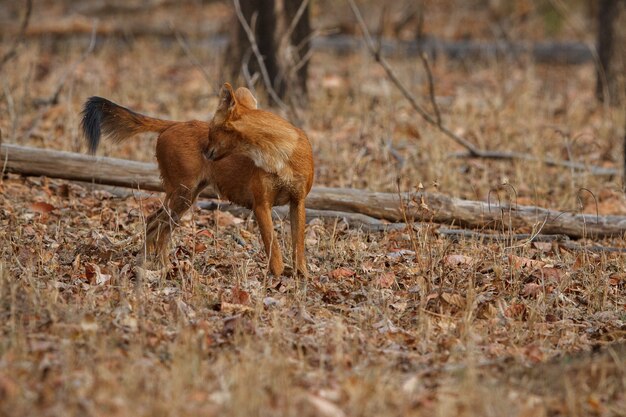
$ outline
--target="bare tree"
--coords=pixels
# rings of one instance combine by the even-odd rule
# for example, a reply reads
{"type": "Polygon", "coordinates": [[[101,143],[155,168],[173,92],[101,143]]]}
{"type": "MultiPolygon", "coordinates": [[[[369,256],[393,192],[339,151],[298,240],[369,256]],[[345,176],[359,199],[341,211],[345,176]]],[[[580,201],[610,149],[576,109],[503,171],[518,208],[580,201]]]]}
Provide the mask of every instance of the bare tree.
{"type": "Polygon", "coordinates": [[[245,83],[254,88],[261,83],[281,100],[287,97],[306,97],[307,90],[306,85],[310,47],[311,30],[309,12],[309,0],[233,0],[235,10],[229,44],[224,57],[225,77],[236,83],[245,83]]]}

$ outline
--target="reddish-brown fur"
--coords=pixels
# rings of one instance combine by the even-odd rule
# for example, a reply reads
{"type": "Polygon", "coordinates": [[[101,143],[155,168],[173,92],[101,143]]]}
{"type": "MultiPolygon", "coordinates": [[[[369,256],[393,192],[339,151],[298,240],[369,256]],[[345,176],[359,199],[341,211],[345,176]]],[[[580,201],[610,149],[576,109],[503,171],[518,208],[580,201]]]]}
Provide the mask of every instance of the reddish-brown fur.
{"type": "MultiPolygon", "coordinates": [[[[272,224],[271,206],[289,203],[292,244],[292,256],[294,268],[305,276],[307,271],[304,249],[305,214],[305,199],[312,186],[314,171],[311,145],[304,132],[278,116],[266,111],[260,110],[240,98],[239,89],[236,94],[227,82],[220,92],[220,103],[211,122],[207,151],[207,157],[217,162],[238,155],[249,158],[254,163],[255,169],[250,171],[250,182],[252,194],[252,201],[247,201],[254,211],[266,250],[270,259],[270,270],[274,273],[281,273],[283,269],[282,257],[277,243],[272,224]]],[[[239,204],[235,197],[224,193],[227,198],[239,204]]]]}
{"type": "MultiPolygon", "coordinates": [[[[206,156],[209,149],[209,123],[200,121],[176,122],[162,120],[141,115],[102,98],[91,98],[85,105],[82,124],[92,152],[96,150],[99,141],[100,131],[116,140],[120,141],[142,132],[159,132],[156,147],[156,155],[166,196],[163,206],[148,217],[146,233],[146,249],[148,253],[156,253],[163,256],[172,232],[179,220],[195,201],[199,193],[208,185],[212,185],[220,196],[254,211],[269,260],[271,273],[281,275],[284,270],[281,252],[274,233],[271,217],[271,207],[278,204],[295,203],[291,217],[294,246],[294,267],[306,275],[306,264],[304,256],[304,198],[310,189],[313,177],[313,164],[309,145],[307,139],[308,157],[297,156],[305,161],[299,162],[306,170],[306,186],[293,189],[294,181],[282,181],[280,176],[257,167],[252,159],[239,152],[230,152],[211,162],[206,156]]],[[[248,109],[256,109],[256,101],[248,89],[240,88],[233,95],[239,105],[248,109]]],[[[229,136],[223,130],[218,136],[226,145],[230,139],[234,143],[241,138],[238,134],[229,136]]],[[[261,140],[258,145],[262,152],[266,152],[261,140]]]]}

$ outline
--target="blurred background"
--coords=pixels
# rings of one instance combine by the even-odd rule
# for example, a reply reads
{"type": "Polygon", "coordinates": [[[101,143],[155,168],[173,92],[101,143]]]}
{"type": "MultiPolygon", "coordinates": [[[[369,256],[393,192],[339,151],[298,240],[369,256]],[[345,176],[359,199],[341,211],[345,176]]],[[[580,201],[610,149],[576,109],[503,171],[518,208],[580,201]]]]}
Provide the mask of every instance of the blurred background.
{"type": "MultiPolygon", "coordinates": [[[[597,212],[608,214],[626,212],[621,174],[625,123],[625,2],[621,0],[436,0],[383,2],[354,0],[373,39],[374,54],[366,47],[362,28],[349,1],[313,0],[202,1],[198,0],[52,1],[5,1],[0,2],[0,127],[4,142],[81,152],[86,149],[79,131],[81,105],[89,96],[100,95],[139,112],[168,119],[209,119],[217,104],[216,94],[224,80],[253,89],[262,107],[274,110],[306,130],[316,151],[316,184],[390,191],[420,188],[473,199],[485,199],[494,191],[521,203],[597,212]],[[528,161],[469,158],[464,149],[418,114],[407,95],[452,133],[483,149],[528,155],[528,161]],[[613,173],[598,176],[590,169],[545,166],[540,160],[547,158],[606,168],[613,173]],[[378,52],[386,59],[398,82],[375,61],[378,52]],[[594,197],[580,191],[585,188],[593,191],[594,197]]],[[[105,144],[101,154],[153,162],[154,138],[148,135],[119,145],[105,144]]]]}

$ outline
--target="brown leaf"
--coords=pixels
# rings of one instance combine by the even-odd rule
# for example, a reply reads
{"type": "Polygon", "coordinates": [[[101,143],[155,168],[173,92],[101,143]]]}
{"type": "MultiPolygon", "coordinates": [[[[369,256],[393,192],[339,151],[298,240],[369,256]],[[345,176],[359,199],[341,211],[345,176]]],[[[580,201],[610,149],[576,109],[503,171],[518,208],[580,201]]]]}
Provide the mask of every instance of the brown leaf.
{"type": "Polygon", "coordinates": [[[198,242],[195,244],[194,251],[196,253],[200,253],[204,252],[207,248],[207,247],[204,243],[200,242],[198,242]]]}
{"type": "Polygon", "coordinates": [[[523,350],[525,356],[530,360],[535,363],[539,363],[539,362],[543,361],[545,355],[544,354],[540,348],[540,347],[533,343],[534,344],[527,345],[523,350]]]}
{"type": "Polygon", "coordinates": [[[30,209],[35,212],[46,214],[54,210],[55,208],[54,206],[48,203],[44,202],[35,202],[31,204],[30,209]]]}
{"type": "Polygon", "coordinates": [[[609,285],[613,286],[617,286],[621,283],[626,283],[626,274],[614,273],[610,275],[609,280],[609,285]]]}
{"type": "Polygon", "coordinates": [[[252,311],[251,307],[240,304],[236,304],[222,301],[219,306],[219,311],[230,314],[249,312],[252,311]]]}
{"type": "Polygon", "coordinates": [[[518,319],[522,319],[526,311],[526,308],[524,304],[513,302],[510,306],[506,308],[505,312],[505,316],[511,318],[518,319]]]}
{"type": "Polygon", "coordinates": [[[250,296],[248,292],[244,290],[240,289],[240,287],[239,286],[235,286],[231,291],[232,302],[236,304],[246,305],[249,304],[250,300],[250,296]]]}
{"type": "Polygon", "coordinates": [[[523,257],[519,257],[513,254],[509,255],[509,260],[513,268],[517,270],[535,270],[543,267],[547,264],[540,260],[536,260],[528,258],[523,257]]]}
{"type": "Polygon", "coordinates": [[[553,247],[553,246],[552,242],[533,242],[533,246],[540,251],[546,253],[551,251],[553,247]]]}
{"type": "Polygon", "coordinates": [[[111,280],[111,275],[102,273],[99,266],[95,264],[89,263],[85,263],[85,276],[88,281],[90,285],[103,285],[111,280]]]}
{"type": "Polygon", "coordinates": [[[466,266],[471,266],[476,262],[475,258],[464,255],[458,254],[452,254],[444,257],[444,264],[451,267],[466,266]]]}
{"type": "Polygon", "coordinates": [[[333,279],[338,279],[351,277],[355,275],[357,273],[351,269],[344,267],[340,267],[338,268],[333,270],[329,273],[329,277],[333,279]]]}
{"type": "Polygon", "coordinates": [[[538,279],[541,279],[546,281],[557,282],[561,281],[565,272],[563,270],[552,267],[542,267],[533,272],[532,276],[538,279]]]}
{"type": "Polygon", "coordinates": [[[378,276],[377,282],[381,289],[382,288],[390,288],[396,281],[395,273],[390,271],[389,272],[385,272],[378,276]]]}
{"type": "Polygon", "coordinates": [[[237,217],[228,212],[215,211],[214,213],[216,223],[221,227],[225,227],[239,224],[243,222],[243,219],[237,217]]]}
{"type": "Polygon", "coordinates": [[[465,306],[465,300],[460,294],[456,293],[447,293],[445,292],[441,294],[441,297],[449,304],[462,308],[465,306]]]}
{"type": "Polygon", "coordinates": [[[543,286],[536,283],[526,283],[521,294],[526,297],[537,297],[542,291],[543,286]]]}
{"type": "Polygon", "coordinates": [[[577,270],[587,266],[591,264],[597,264],[601,262],[602,258],[599,254],[595,253],[581,253],[576,256],[575,261],[573,265],[573,270],[577,270]]]}
{"type": "Polygon", "coordinates": [[[204,236],[210,238],[214,237],[213,236],[212,232],[207,229],[204,229],[200,231],[195,235],[198,236],[204,236]]]}

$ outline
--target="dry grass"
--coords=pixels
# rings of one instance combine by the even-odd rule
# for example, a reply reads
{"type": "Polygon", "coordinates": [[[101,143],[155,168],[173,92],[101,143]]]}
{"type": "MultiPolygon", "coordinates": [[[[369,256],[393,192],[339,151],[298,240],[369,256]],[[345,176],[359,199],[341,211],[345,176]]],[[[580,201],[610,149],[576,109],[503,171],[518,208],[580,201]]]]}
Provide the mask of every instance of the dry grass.
{"type": "MultiPolygon", "coordinates": [[[[226,213],[198,211],[186,217],[175,236],[167,269],[142,271],[131,268],[146,214],[159,205],[159,198],[120,198],[62,181],[6,175],[0,183],[0,415],[190,415],[289,415],[342,416],[405,415],[472,416],[623,415],[626,408],[626,258],[620,254],[577,253],[550,246],[443,240],[430,232],[434,224],[415,232],[363,233],[340,222],[312,222],[307,231],[307,248],[312,278],[308,281],[269,277],[255,224],[250,218],[240,223],[226,213]]],[[[582,186],[594,192],[601,213],[625,214],[626,205],[619,178],[606,179],[535,165],[449,158],[455,149],[446,138],[419,121],[372,60],[362,52],[340,57],[318,52],[311,65],[312,102],[304,124],[316,150],[316,184],[394,191],[397,177],[405,191],[422,183],[427,190],[481,200],[505,181],[516,187],[517,201],[565,210],[595,211],[595,203],[582,186]]],[[[174,119],[208,118],[217,104],[211,87],[176,46],[147,38],[123,42],[105,39],[71,77],[57,106],[33,106],[33,99],[50,96],[58,79],[86,47],[86,39],[61,42],[29,41],[1,76],[0,126],[7,142],[70,150],[84,149],[78,131],[80,105],[89,95],[102,95],[139,111],[174,119]]],[[[593,67],[542,67],[529,62],[458,63],[439,58],[434,65],[438,99],[447,123],[484,147],[514,150],[611,166],[619,165],[624,109],[605,109],[593,101],[593,67]]],[[[104,154],[144,160],[153,159],[153,139],[145,136],[117,147],[105,143],[104,154]]],[[[425,76],[416,60],[398,56],[391,62],[419,97],[426,97],[425,76]]],[[[216,78],[220,67],[215,52],[194,46],[193,51],[216,78]]],[[[623,247],[623,239],[605,243],[623,247]]],[[[276,226],[286,236],[287,224],[276,226]]],[[[286,255],[290,245],[281,238],[286,255]]]]}

